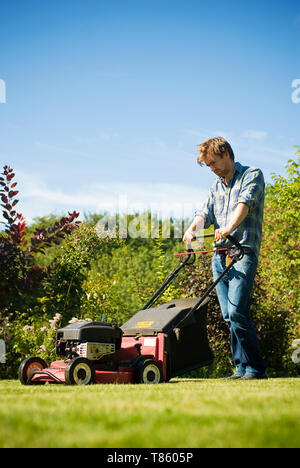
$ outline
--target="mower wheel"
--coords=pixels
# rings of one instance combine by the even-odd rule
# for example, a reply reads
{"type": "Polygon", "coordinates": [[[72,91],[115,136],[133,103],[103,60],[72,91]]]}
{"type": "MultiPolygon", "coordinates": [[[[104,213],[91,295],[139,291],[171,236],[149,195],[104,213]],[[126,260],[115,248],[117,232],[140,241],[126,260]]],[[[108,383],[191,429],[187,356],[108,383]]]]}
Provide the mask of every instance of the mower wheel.
{"type": "Polygon", "coordinates": [[[138,363],[136,370],[135,379],[136,383],[153,384],[157,384],[161,381],[162,377],[161,367],[160,366],[156,361],[149,359],[138,363]]]}
{"type": "Polygon", "coordinates": [[[18,373],[18,377],[20,381],[23,385],[29,385],[34,383],[40,385],[45,384],[45,381],[43,381],[31,382],[31,378],[33,374],[33,372],[38,371],[40,371],[46,368],[47,368],[47,366],[46,362],[42,359],[38,357],[29,357],[22,361],[22,362],[19,367],[18,373]]]}
{"type": "Polygon", "coordinates": [[[86,385],[93,384],[95,380],[95,370],[93,364],[89,360],[85,358],[75,357],[68,363],[65,369],[65,374],[66,384],[71,385],[86,385]]]}

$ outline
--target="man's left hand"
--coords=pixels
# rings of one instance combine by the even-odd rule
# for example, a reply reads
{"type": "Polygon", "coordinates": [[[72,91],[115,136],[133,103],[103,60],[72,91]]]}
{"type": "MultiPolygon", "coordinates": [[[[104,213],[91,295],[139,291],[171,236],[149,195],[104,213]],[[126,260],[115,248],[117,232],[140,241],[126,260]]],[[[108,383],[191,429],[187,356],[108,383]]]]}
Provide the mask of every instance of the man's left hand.
{"type": "Polygon", "coordinates": [[[233,230],[226,226],[227,227],[217,229],[215,232],[215,237],[216,241],[218,241],[225,240],[227,236],[231,234],[233,230]]]}

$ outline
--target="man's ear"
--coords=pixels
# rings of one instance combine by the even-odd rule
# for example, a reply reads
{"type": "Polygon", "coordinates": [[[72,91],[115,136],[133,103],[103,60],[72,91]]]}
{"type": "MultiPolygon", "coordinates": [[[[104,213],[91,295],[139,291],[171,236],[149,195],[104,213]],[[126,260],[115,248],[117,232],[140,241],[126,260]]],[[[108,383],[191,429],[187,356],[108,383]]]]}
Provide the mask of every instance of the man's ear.
{"type": "Polygon", "coordinates": [[[222,157],[226,159],[231,159],[228,149],[227,151],[226,149],[224,153],[222,153],[222,157]]]}

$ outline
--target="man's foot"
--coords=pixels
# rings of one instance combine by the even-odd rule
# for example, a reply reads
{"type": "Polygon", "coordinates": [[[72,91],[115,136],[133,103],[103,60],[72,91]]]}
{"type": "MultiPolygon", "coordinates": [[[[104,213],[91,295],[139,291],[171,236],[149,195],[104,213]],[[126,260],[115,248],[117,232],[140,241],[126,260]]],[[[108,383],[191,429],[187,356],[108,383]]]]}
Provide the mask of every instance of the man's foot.
{"type": "Polygon", "coordinates": [[[247,373],[243,376],[242,376],[240,380],[264,380],[268,379],[267,375],[265,374],[261,374],[255,373],[257,374],[251,373],[247,373]]]}
{"type": "Polygon", "coordinates": [[[242,374],[234,373],[234,374],[228,377],[225,377],[225,380],[238,380],[242,378],[243,376],[242,374]]]}

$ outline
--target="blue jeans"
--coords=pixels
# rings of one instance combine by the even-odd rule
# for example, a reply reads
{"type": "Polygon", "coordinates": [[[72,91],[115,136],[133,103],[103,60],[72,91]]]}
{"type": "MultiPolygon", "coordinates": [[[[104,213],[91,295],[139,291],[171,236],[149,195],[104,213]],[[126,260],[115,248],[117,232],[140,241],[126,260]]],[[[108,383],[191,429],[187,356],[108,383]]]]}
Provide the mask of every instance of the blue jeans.
{"type": "MultiPolygon", "coordinates": [[[[231,345],[233,360],[237,368],[236,373],[242,374],[249,373],[258,374],[265,373],[266,365],[260,354],[258,340],[256,331],[250,315],[250,297],[257,268],[258,259],[254,253],[249,253],[244,255],[243,259],[235,263],[234,265],[216,286],[217,294],[223,317],[229,326],[231,339],[231,345]]],[[[226,268],[226,259],[225,255],[218,255],[214,254],[212,262],[213,276],[215,281],[226,268]]]]}

